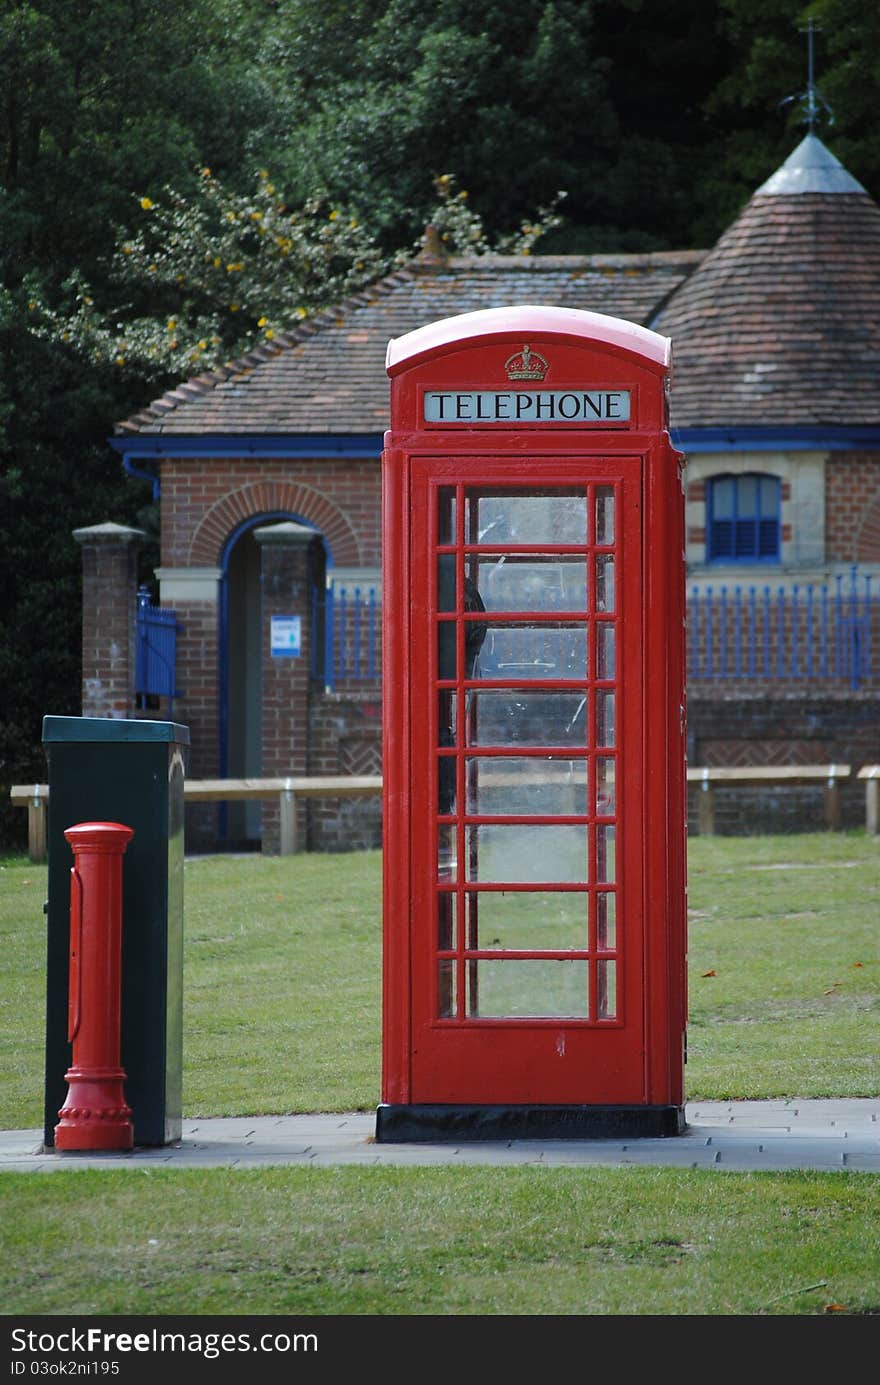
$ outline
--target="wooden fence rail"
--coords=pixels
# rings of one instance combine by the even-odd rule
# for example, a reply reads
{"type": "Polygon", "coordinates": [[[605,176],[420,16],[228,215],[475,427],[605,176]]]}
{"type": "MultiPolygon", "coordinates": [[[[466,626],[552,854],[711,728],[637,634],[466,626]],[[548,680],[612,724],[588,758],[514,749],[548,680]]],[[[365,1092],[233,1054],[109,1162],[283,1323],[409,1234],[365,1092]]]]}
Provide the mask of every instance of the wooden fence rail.
{"type": "MultiPolygon", "coordinates": [[[[287,855],[299,850],[296,834],[296,803],[300,798],[366,796],[382,793],[382,776],[306,776],[252,779],[189,780],[184,783],[184,802],[219,802],[241,800],[278,801],[280,812],[280,854],[287,855]]],[[[826,825],[833,831],[841,826],[840,784],[851,777],[850,765],[828,764],[824,765],[728,767],[688,767],[687,782],[698,787],[697,807],[699,835],[712,835],[715,831],[715,788],[721,786],[787,786],[817,784],[824,785],[826,825]]],[[[46,859],[48,784],[11,786],[10,801],[28,810],[28,853],[31,860],[38,861],[46,859]]],[[[872,835],[880,835],[880,765],[865,765],[856,775],[866,786],[866,831],[872,835]]]]}
{"type": "Polygon", "coordinates": [[[825,814],[826,827],[837,831],[841,825],[840,783],[850,777],[851,769],[849,765],[813,765],[687,768],[688,783],[698,785],[697,810],[699,835],[715,835],[715,786],[756,786],[769,785],[782,787],[815,784],[824,784],[825,814]]]}
{"type": "MultiPolygon", "coordinates": [[[[299,849],[296,834],[296,804],[301,798],[365,796],[380,794],[382,789],[382,776],[291,776],[272,778],[190,780],[184,781],[184,802],[222,802],[248,800],[277,801],[280,812],[280,855],[292,854],[299,849]]],[[[47,813],[49,790],[47,783],[11,787],[10,796],[11,802],[28,809],[28,856],[35,861],[45,860],[47,852],[47,813]]]]}

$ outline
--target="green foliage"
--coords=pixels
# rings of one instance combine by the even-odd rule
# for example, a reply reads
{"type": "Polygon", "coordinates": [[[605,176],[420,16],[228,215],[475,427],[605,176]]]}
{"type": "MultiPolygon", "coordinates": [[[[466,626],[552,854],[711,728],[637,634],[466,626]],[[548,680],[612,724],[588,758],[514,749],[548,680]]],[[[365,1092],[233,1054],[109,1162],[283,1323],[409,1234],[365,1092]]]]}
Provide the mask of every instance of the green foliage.
{"type": "Polygon", "coordinates": [[[566,224],[544,242],[543,250],[603,251],[676,248],[713,243],[755,188],[781,163],[805,128],[803,105],[786,99],[803,91],[807,80],[806,19],[816,15],[816,77],[836,116],[819,131],[870,189],[878,189],[878,139],[874,114],[879,45],[877,11],[854,0],[677,0],[557,0],[528,8],[450,0],[428,7],[406,0],[317,6],[313,0],[280,0],[262,30],[258,72],[272,91],[271,115],[253,138],[280,181],[300,200],[320,192],[354,207],[388,254],[414,238],[428,219],[434,178],[450,169],[478,200],[489,234],[496,236],[566,190],[566,224]]]}
{"type": "Polygon", "coordinates": [[[512,255],[530,255],[539,241],[564,224],[562,215],[556,210],[566,199],[565,191],[559,191],[549,206],[538,208],[534,215],[523,220],[519,227],[493,238],[489,235],[482,216],[472,208],[467,189],[457,190],[457,181],[453,174],[440,174],[434,180],[436,201],[428,216],[429,224],[437,234],[444,252],[451,255],[474,256],[489,254],[512,255]]]}
{"type": "Polygon", "coordinates": [[[814,18],[816,26],[817,82],[834,122],[821,124],[818,131],[848,168],[876,197],[880,196],[880,129],[877,118],[877,93],[880,88],[880,10],[859,0],[814,0],[808,11],[814,18]]]}
{"type": "Polygon", "coordinates": [[[71,533],[75,528],[110,519],[143,527],[142,507],[150,500],[143,486],[123,486],[121,469],[104,444],[108,423],[130,402],[106,368],[88,367],[70,350],[20,330],[28,312],[20,289],[0,300],[0,392],[6,407],[0,455],[0,788],[0,841],[22,845],[25,839],[21,817],[8,803],[8,787],[13,783],[45,779],[46,765],[41,743],[41,721],[45,713],[76,715],[81,711],[80,625],[81,617],[81,552],[71,533]]]}
{"type": "Polygon", "coordinates": [[[725,71],[708,96],[706,106],[722,132],[719,161],[704,185],[703,225],[711,224],[705,212],[712,209],[711,227],[728,225],[754,190],[788,155],[808,130],[808,20],[814,19],[814,79],[817,93],[814,131],[876,198],[880,193],[880,141],[876,119],[876,93],[880,72],[880,17],[875,7],[862,5],[856,0],[718,0],[718,33],[730,52],[725,71]]]}
{"type": "MultiPolygon", "coordinates": [[[[70,308],[53,308],[33,285],[28,302],[29,323],[36,336],[79,353],[85,362],[102,364],[139,379],[165,380],[173,371],[195,373],[274,340],[318,309],[333,303],[389,267],[418,252],[419,245],[404,250],[394,257],[384,257],[355,216],[317,197],[293,209],[263,169],[250,195],[238,195],[203,167],[197,191],[189,197],[168,187],[155,201],[147,194],[138,195],[142,224],[117,244],[107,291],[118,300],[112,310],[96,303],[94,293],[77,273],[62,286],[70,308]]],[[[434,179],[436,202],[428,215],[445,253],[479,255],[494,253],[529,255],[538,241],[562,222],[554,208],[542,208],[513,232],[491,241],[480,215],[471,207],[466,189],[458,192],[453,174],[434,179]]]]}
{"type": "Polygon", "coordinates": [[[193,168],[201,161],[219,167],[236,167],[244,156],[245,131],[260,114],[248,92],[246,66],[229,42],[231,24],[240,5],[228,0],[192,0],[186,6],[164,0],[7,0],[0,9],[0,88],[7,94],[0,109],[0,178],[4,192],[2,207],[2,249],[8,276],[18,255],[20,268],[40,263],[57,279],[76,266],[89,277],[112,244],[114,227],[129,220],[130,193],[138,187],[169,182],[185,188],[194,182],[193,168]]]}
{"type": "Polygon", "coordinates": [[[269,160],[279,179],[304,197],[325,190],[332,199],[351,198],[389,253],[412,241],[429,219],[435,178],[450,170],[479,200],[490,236],[497,236],[533,213],[534,206],[550,206],[560,189],[586,196],[594,207],[603,199],[598,163],[612,154],[616,124],[603,88],[603,63],[592,42],[592,5],[565,0],[530,8],[449,0],[427,7],[410,0],[387,0],[386,4],[341,6],[317,6],[309,0],[281,0],[266,34],[267,60],[287,95],[278,105],[278,126],[265,132],[276,148],[269,160]],[[298,139],[292,144],[285,135],[295,117],[298,139]]]}
{"type": "Polygon", "coordinates": [[[168,186],[154,200],[145,193],[137,197],[141,217],[134,232],[119,239],[112,262],[109,290],[120,298],[110,313],[97,307],[93,293],[78,275],[64,285],[74,304],[67,313],[31,299],[38,316],[37,332],[58,340],[71,342],[85,356],[155,378],[174,372],[193,373],[261,342],[271,342],[281,327],[290,327],[317,308],[344,295],[380,271],[383,261],[356,219],[316,197],[298,209],[291,209],[263,169],[250,195],[236,194],[203,166],[197,191],[188,196],[168,186]]]}
{"type": "Polygon", "coordinates": [[[240,176],[248,129],[260,121],[259,88],[248,81],[249,32],[237,0],[8,0],[0,8],[0,374],[0,840],[21,842],[20,815],[10,813],[8,784],[46,775],[39,730],[43,714],[80,711],[80,553],[70,531],[105,519],[135,523],[146,500],[143,486],[125,482],[119,463],[104,442],[115,421],[149,401],[156,389],[156,376],[122,376],[102,359],[84,358],[62,335],[40,338],[27,330],[45,304],[49,312],[66,312],[74,282],[87,297],[103,292],[116,235],[135,220],[134,191],[170,182],[183,193],[197,187],[196,163],[210,164],[240,176]]]}

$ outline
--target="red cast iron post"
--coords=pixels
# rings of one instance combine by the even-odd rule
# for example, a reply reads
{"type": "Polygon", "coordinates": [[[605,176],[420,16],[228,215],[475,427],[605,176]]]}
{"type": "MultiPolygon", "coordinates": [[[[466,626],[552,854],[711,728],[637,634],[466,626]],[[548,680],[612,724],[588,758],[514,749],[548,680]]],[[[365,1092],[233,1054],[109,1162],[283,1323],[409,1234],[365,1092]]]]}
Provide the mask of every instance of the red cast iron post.
{"type": "Polygon", "coordinates": [[[73,1044],[73,1062],[65,1076],[69,1090],[55,1130],[55,1147],[63,1151],[110,1150],[130,1149],[133,1144],[132,1113],[124,1098],[125,1073],[120,1065],[122,856],[134,833],[128,826],[110,822],[80,823],[63,832],[75,855],[71,873],[70,952],[68,1038],[73,1044]]]}

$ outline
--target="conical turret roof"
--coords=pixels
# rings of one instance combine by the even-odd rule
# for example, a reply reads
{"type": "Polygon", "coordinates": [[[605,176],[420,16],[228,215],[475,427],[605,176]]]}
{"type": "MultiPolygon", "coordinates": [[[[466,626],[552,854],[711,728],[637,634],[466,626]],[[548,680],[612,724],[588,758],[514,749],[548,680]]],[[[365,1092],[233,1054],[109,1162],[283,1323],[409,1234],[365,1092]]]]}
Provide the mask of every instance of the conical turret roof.
{"type": "Polygon", "coordinates": [[[672,424],[675,428],[880,425],[880,208],[815,135],[808,134],[776,173],[757,190],[743,211],[650,326],[673,340],[672,424]]]}

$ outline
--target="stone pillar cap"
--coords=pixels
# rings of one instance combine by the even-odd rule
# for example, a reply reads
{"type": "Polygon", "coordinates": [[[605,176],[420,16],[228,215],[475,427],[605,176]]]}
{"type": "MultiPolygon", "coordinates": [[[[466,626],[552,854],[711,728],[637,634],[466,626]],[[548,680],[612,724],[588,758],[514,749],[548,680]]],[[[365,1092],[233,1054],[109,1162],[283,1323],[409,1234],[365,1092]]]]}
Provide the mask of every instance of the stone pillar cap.
{"type": "Polygon", "coordinates": [[[114,541],[121,544],[129,544],[139,539],[146,537],[146,531],[110,522],[76,529],[72,532],[75,540],[82,544],[92,542],[105,542],[114,541]]]}

